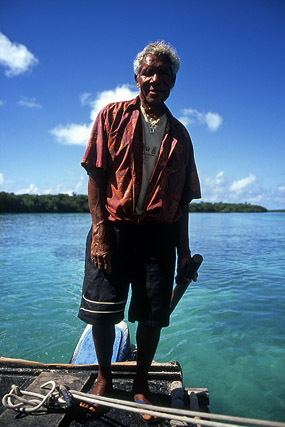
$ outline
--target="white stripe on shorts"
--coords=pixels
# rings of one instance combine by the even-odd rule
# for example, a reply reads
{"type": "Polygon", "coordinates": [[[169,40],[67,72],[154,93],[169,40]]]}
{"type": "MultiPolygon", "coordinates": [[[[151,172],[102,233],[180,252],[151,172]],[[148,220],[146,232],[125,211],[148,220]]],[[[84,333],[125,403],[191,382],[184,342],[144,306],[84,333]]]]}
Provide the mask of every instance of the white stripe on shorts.
{"type": "Polygon", "coordinates": [[[121,312],[125,310],[123,309],[122,309],[114,311],[99,311],[86,309],[81,307],[80,310],[86,311],[86,312],[107,314],[111,314],[121,312]]]}
{"type": "Polygon", "coordinates": [[[82,298],[88,302],[92,303],[93,304],[98,304],[102,305],[106,304],[107,306],[107,304],[112,305],[122,304],[126,303],[126,300],[125,300],[118,302],[112,302],[98,301],[90,300],[86,298],[84,294],[83,293],[82,298]]]}

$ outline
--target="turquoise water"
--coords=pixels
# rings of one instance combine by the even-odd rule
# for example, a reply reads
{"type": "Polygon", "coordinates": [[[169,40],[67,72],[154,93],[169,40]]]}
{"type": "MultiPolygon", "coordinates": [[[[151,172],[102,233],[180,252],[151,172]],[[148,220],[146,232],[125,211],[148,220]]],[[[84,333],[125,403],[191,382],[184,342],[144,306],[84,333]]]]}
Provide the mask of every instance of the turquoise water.
{"type": "MultiPolygon", "coordinates": [[[[208,387],[210,395],[210,408],[212,412],[285,421],[285,317],[284,281],[285,251],[285,214],[279,213],[261,214],[192,214],[190,224],[192,253],[202,253],[204,260],[197,283],[191,285],[173,314],[169,328],[164,329],[156,356],[156,361],[178,360],[183,368],[185,387],[208,387]]],[[[44,362],[68,362],[84,326],[77,316],[83,278],[85,239],[90,223],[89,214],[12,214],[0,215],[1,253],[0,356],[22,358],[44,362]]],[[[131,323],[130,330],[133,338],[136,328],[131,323]]]]}

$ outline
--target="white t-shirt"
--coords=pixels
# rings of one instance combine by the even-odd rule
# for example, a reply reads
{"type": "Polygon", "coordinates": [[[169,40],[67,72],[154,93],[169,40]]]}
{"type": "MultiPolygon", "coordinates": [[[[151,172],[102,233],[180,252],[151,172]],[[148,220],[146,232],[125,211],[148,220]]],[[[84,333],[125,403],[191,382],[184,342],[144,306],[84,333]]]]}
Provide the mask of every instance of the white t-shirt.
{"type": "Polygon", "coordinates": [[[140,192],[136,208],[136,214],[141,215],[143,211],[144,200],[148,187],[150,181],[157,162],[161,144],[165,131],[167,120],[166,114],[163,115],[155,125],[151,124],[143,110],[142,109],[141,115],[142,119],[143,135],[143,168],[141,189],[140,192]]]}

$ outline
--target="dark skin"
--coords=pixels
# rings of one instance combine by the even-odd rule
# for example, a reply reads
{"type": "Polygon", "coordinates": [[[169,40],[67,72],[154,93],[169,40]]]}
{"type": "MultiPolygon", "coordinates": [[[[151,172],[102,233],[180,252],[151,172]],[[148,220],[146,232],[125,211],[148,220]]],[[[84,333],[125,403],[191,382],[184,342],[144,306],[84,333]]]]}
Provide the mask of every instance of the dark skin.
{"type": "Polygon", "coordinates": [[[141,90],[139,95],[141,104],[144,108],[147,114],[156,119],[164,113],[165,109],[164,103],[169,96],[170,90],[174,87],[175,81],[169,60],[168,58],[162,55],[158,56],[149,54],[143,58],[141,70],[138,76],[135,75],[135,80],[137,87],[141,90]]]}
{"type": "MultiPolygon", "coordinates": [[[[167,57],[148,54],[143,59],[140,74],[135,76],[135,82],[140,91],[139,95],[140,101],[147,114],[153,118],[157,118],[165,113],[165,103],[175,83],[171,65],[167,57]]],[[[88,197],[93,229],[91,252],[91,258],[93,262],[99,269],[103,269],[107,272],[111,273],[111,250],[108,237],[106,204],[105,181],[103,170],[98,170],[89,176],[88,191],[88,197]]],[[[133,385],[134,399],[143,401],[149,404],[151,399],[147,380],[148,372],[154,356],[159,341],[161,328],[157,327],[149,327],[140,322],[137,329],[137,370],[133,385]]],[[[114,326],[105,324],[103,335],[101,325],[93,326],[93,338],[99,364],[99,370],[96,385],[90,390],[90,394],[103,395],[112,391],[111,360],[114,337],[114,326]]],[[[178,257],[178,273],[182,271],[190,256],[188,232],[188,205],[182,206],[183,215],[179,223],[179,235],[177,251],[178,257]]],[[[80,404],[91,412],[96,412],[98,405],[80,404]]],[[[146,421],[152,418],[148,415],[143,415],[146,421]]],[[[197,276],[193,280],[197,280],[197,276]]]]}

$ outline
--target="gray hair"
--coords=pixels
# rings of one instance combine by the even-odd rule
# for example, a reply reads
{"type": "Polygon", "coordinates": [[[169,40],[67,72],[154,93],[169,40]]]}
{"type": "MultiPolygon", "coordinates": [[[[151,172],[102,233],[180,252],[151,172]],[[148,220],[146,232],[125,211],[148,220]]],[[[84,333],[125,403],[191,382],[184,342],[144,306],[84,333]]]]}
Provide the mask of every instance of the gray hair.
{"type": "Polygon", "coordinates": [[[140,52],[137,55],[133,63],[134,67],[134,72],[137,77],[139,75],[142,67],[142,62],[144,57],[148,54],[156,55],[158,56],[163,55],[169,59],[174,79],[178,71],[180,66],[180,61],[177,55],[175,50],[172,46],[168,44],[163,41],[157,41],[149,44],[140,52]]]}

